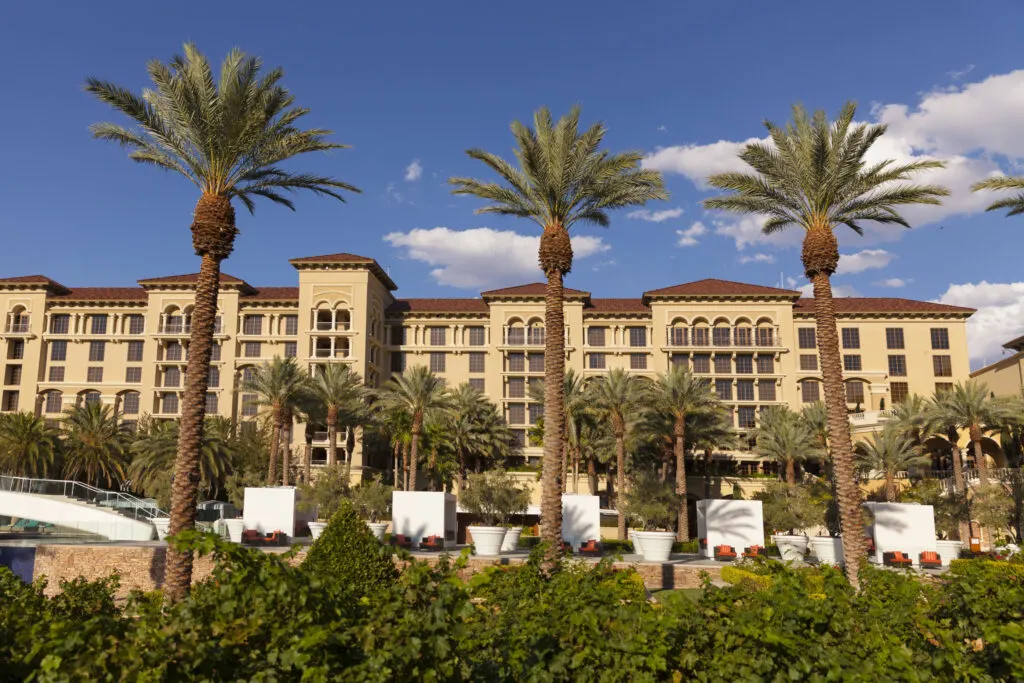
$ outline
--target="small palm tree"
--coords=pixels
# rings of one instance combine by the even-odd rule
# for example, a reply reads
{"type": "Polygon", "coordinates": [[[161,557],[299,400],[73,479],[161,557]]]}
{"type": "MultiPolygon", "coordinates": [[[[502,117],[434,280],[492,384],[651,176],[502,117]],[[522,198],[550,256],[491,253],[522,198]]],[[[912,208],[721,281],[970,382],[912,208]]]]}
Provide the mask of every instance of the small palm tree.
{"type": "MultiPolygon", "coordinates": [[[[1012,423],[1019,417],[1020,411],[1016,402],[1008,399],[990,397],[988,386],[973,379],[965,383],[958,383],[950,390],[939,393],[934,398],[928,423],[954,430],[967,430],[973,448],[975,464],[978,470],[979,483],[983,486],[988,484],[988,468],[981,442],[985,433],[999,431],[1004,425],[1012,423]]],[[[957,448],[955,439],[952,447],[957,448]]]]}
{"type": "Polygon", "coordinates": [[[924,465],[930,462],[930,457],[922,452],[920,446],[915,444],[913,437],[894,425],[887,425],[882,431],[872,434],[863,444],[864,452],[857,455],[858,468],[870,475],[885,480],[884,490],[886,502],[897,502],[899,492],[895,482],[898,473],[907,471],[913,467],[924,465]]]}
{"type": "Polygon", "coordinates": [[[737,433],[733,428],[732,416],[731,411],[720,405],[716,409],[687,414],[686,441],[694,450],[704,452],[704,498],[711,498],[711,473],[714,453],[715,449],[724,449],[737,447],[739,441],[737,433]]]}
{"type": "Polygon", "coordinates": [[[492,403],[480,392],[465,382],[457,387],[452,393],[452,405],[445,415],[445,429],[450,447],[455,451],[458,464],[458,477],[459,491],[463,491],[466,483],[467,460],[472,457],[478,462],[491,460],[507,455],[512,449],[514,438],[510,429],[501,417],[496,406],[492,403]]]}
{"type": "MultiPolygon", "coordinates": [[[[159,479],[173,470],[173,464],[177,453],[180,430],[179,421],[155,421],[147,425],[141,425],[130,447],[133,457],[128,470],[130,476],[143,490],[156,486],[159,479]]],[[[204,433],[200,453],[200,488],[208,497],[215,497],[223,490],[227,477],[233,472],[234,444],[222,421],[208,418],[204,423],[204,433]]]]}
{"type": "Polygon", "coordinates": [[[561,529],[561,492],[559,472],[563,456],[565,419],[562,386],[565,372],[563,278],[571,270],[573,255],[569,231],[577,223],[609,224],[608,211],[668,197],[660,172],[640,168],[642,152],[611,154],[600,149],[607,129],[599,122],[581,133],[579,129],[580,107],[573,107],[568,115],[554,122],[546,106],[535,111],[533,128],[516,121],[512,125],[518,168],[497,155],[478,149],[467,150],[469,156],[486,164],[503,182],[485,182],[469,178],[452,178],[449,182],[455,186],[453,193],[472,195],[491,202],[477,213],[494,213],[531,219],[542,228],[539,252],[540,267],[547,280],[545,299],[545,326],[551,333],[545,336],[545,352],[544,451],[542,471],[542,536],[552,550],[559,545],[561,529]]]}
{"type": "Polygon", "coordinates": [[[921,446],[932,434],[930,429],[929,418],[931,407],[929,400],[918,394],[912,394],[893,406],[892,413],[887,424],[897,426],[903,433],[910,434],[916,446],[921,446]]]}
{"type": "MultiPolygon", "coordinates": [[[[193,247],[202,260],[197,282],[182,410],[181,438],[175,468],[177,475],[172,491],[170,534],[195,527],[196,484],[221,264],[232,252],[237,230],[232,199],[238,199],[252,214],[258,197],[295,209],[286,193],[305,190],[343,200],[342,191],[358,192],[357,188],[328,176],[284,170],[278,164],[300,155],[345,147],[327,140],[330,131],[316,128],[304,130],[296,124],[310,110],[295,105],[294,96],[279,83],[284,72],[278,67],[260,76],[262,61],[233,49],[223,61],[218,82],[206,57],[191,43],[184,45],[184,56],[174,57],[168,64],[152,59],[147,68],[154,87],[138,95],[121,86],[89,77],[85,90],[126,116],[135,125],[133,129],[110,123],[98,123],[91,128],[94,137],[127,147],[133,160],[185,176],[200,192],[191,227],[193,247]]],[[[191,584],[192,555],[171,549],[168,554],[166,594],[171,602],[182,599],[191,584]]]]}
{"type": "Polygon", "coordinates": [[[972,185],[971,192],[977,192],[982,190],[1011,191],[1016,194],[998,200],[988,206],[985,211],[994,211],[1008,208],[1007,217],[1017,216],[1024,213],[1024,177],[999,176],[987,178],[972,185]]]}
{"type": "Polygon", "coordinates": [[[669,371],[658,376],[655,381],[644,385],[644,403],[654,411],[659,412],[670,418],[672,426],[673,448],[675,463],[675,491],[681,502],[678,515],[677,541],[689,541],[689,525],[687,503],[687,488],[685,462],[685,442],[687,415],[714,410],[718,405],[718,400],[712,391],[709,380],[695,377],[687,367],[673,366],[669,371]]]}
{"type": "Polygon", "coordinates": [[[62,447],[64,464],[63,473],[66,478],[83,481],[94,486],[113,488],[124,480],[127,461],[128,435],[120,426],[111,406],[96,402],[87,402],[82,405],[66,410],[61,423],[62,447]]]}
{"type": "MultiPolygon", "coordinates": [[[[271,485],[277,484],[277,467],[279,451],[290,446],[285,442],[287,431],[286,427],[291,424],[291,416],[296,408],[300,405],[309,388],[309,376],[301,370],[294,358],[275,357],[272,361],[255,368],[252,377],[242,383],[242,391],[256,394],[258,403],[269,411],[273,428],[269,458],[269,465],[266,484],[271,485]]],[[[288,485],[288,471],[283,472],[284,485],[288,485]]]]}
{"type": "MultiPolygon", "coordinates": [[[[367,400],[369,393],[358,373],[353,371],[347,364],[337,363],[329,363],[323,371],[316,372],[307,389],[310,398],[325,411],[327,428],[328,448],[327,466],[336,464],[337,448],[337,431],[340,417],[345,424],[352,426],[364,423],[368,418],[367,400]]],[[[351,463],[351,455],[346,450],[346,474],[350,473],[351,463]]]]}
{"type": "Polygon", "coordinates": [[[910,226],[896,209],[907,205],[936,204],[950,192],[941,186],[911,184],[910,179],[920,171],[943,167],[939,161],[922,161],[897,165],[891,159],[868,165],[864,157],[886,130],[884,125],[853,124],[855,105],[847,102],[834,123],[821,110],[810,116],[801,105],[793,107],[793,120],[784,129],[766,121],[771,143],[748,143],[739,155],[754,173],[727,172],[711,176],[707,183],[729,193],[703,202],[706,208],[765,216],[764,232],[769,235],[795,225],[805,230],[802,255],[804,272],[813,285],[815,314],[828,421],[828,430],[839,508],[844,528],[843,541],[847,578],[855,588],[859,586],[857,572],[866,559],[860,511],[860,495],[854,476],[853,448],[847,412],[834,305],[830,280],[840,261],[835,229],[843,224],[861,235],[863,221],[910,226]]]}
{"type": "MultiPolygon", "coordinates": [[[[607,463],[609,456],[615,449],[615,438],[608,423],[600,418],[595,411],[588,411],[580,421],[577,444],[580,459],[586,463],[587,472],[590,495],[599,495],[599,478],[596,465],[607,463]]],[[[609,473],[608,481],[612,480],[609,473]]]]}
{"type": "Polygon", "coordinates": [[[50,476],[56,464],[59,444],[57,431],[50,427],[42,418],[26,412],[0,414],[0,472],[15,476],[44,478],[50,476]]]}
{"type": "Polygon", "coordinates": [[[450,409],[452,401],[443,381],[424,366],[416,366],[399,375],[393,376],[381,392],[376,408],[382,412],[397,411],[405,411],[410,417],[409,490],[415,491],[417,487],[417,475],[420,439],[428,416],[450,409]]]}
{"type": "Polygon", "coordinates": [[[756,445],[753,451],[762,457],[770,458],[781,465],[785,473],[785,480],[789,486],[796,486],[796,465],[809,460],[815,460],[823,456],[824,452],[818,444],[818,438],[808,423],[786,406],[772,406],[761,412],[760,423],[755,431],[756,445]]]}
{"type": "Polygon", "coordinates": [[[827,411],[825,405],[822,401],[816,401],[806,404],[801,410],[801,417],[815,435],[819,446],[824,449],[827,449],[828,441],[828,421],[827,411]]]}
{"type": "Polygon", "coordinates": [[[615,368],[605,375],[594,380],[588,385],[589,399],[594,407],[610,424],[615,439],[616,457],[616,507],[618,511],[618,540],[626,540],[626,519],[624,506],[619,504],[625,484],[625,440],[628,425],[640,415],[643,402],[643,388],[640,383],[645,381],[621,368],[615,368]]]}

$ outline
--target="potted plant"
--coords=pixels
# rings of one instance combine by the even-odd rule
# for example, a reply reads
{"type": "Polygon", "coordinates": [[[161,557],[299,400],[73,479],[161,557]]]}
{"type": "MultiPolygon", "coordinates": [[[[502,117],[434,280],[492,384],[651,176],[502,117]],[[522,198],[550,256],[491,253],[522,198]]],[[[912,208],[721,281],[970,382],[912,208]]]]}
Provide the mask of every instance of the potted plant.
{"type": "Polygon", "coordinates": [[[349,482],[342,465],[333,465],[325,468],[321,471],[312,484],[305,483],[300,486],[298,509],[302,512],[316,514],[316,520],[308,523],[312,539],[316,540],[327,524],[330,519],[339,508],[342,502],[349,494],[349,482]]]}
{"type": "Polygon", "coordinates": [[[512,515],[524,513],[529,501],[529,495],[525,488],[519,486],[514,478],[501,469],[467,476],[467,488],[460,492],[460,503],[466,511],[482,520],[485,524],[466,527],[472,537],[476,554],[482,556],[496,556],[500,554],[507,529],[508,520],[512,515]]]}
{"type": "Polygon", "coordinates": [[[772,534],[773,541],[778,548],[783,561],[803,561],[809,545],[808,535],[796,531],[822,525],[824,520],[825,510],[825,502],[815,496],[807,486],[776,482],[766,486],[764,490],[756,494],[755,499],[762,501],[762,512],[765,525],[772,534]]]}
{"type": "Polygon", "coordinates": [[[392,487],[388,486],[383,483],[381,475],[377,475],[371,480],[362,482],[351,490],[351,496],[353,505],[359,514],[365,519],[368,526],[378,540],[382,541],[388,525],[388,521],[381,521],[390,511],[392,496],[392,487]]]}
{"type": "Polygon", "coordinates": [[[628,491],[623,496],[626,515],[641,526],[642,530],[633,532],[633,543],[646,562],[666,562],[669,558],[676,534],[669,529],[676,520],[680,504],[680,497],[675,492],[671,482],[662,482],[655,473],[642,472],[634,476],[628,491]]]}

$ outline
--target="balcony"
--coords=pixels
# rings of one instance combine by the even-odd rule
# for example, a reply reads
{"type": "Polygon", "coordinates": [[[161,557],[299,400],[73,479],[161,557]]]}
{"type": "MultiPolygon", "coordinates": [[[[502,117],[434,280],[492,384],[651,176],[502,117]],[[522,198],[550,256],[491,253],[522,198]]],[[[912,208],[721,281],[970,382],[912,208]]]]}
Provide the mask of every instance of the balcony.
{"type": "Polygon", "coordinates": [[[30,331],[30,323],[27,321],[21,321],[19,322],[10,322],[6,324],[5,331],[6,334],[28,334],[30,331]]]}
{"type": "Polygon", "coordinates": [[[314,350],[312,357],[316,359],[347,359],[350,357],[350,353],[348,349],[318,348],[314,350]]]}

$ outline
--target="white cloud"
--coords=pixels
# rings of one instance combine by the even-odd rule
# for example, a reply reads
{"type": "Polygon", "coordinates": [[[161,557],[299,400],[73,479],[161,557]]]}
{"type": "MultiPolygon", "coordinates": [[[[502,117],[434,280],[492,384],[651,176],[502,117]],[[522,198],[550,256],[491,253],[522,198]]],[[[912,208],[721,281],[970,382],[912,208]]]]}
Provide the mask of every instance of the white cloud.
{"type": "Polygon", "coordinates": [[[404,179],[410,182],[418,181],[421,177],[424,170],[419,159],[415,159],[406,167],[404,179]]]}
{"type": "Polygon", "coordinates": [[[763,234],[763,227],[767,219],[760,216],[723,217],[715,218],[712,222],[715,234],[733,239],[737,249],[742,251],[748,246],[768,245],[778,247],[792,247],[800,244],[803,237],[803,231],[798,228],[788,229],[768,235],[763,234]]]}
{"type": "Polygon", "coordinates": [[[938,299],[939,303],[976,308],[977,312],[967,321],[968,348],[973,367],[994,362],[1003,354],[1002,344],[1024,333],[1024,282],[1002,283],[991,283],[984,281],[977,283],[954,284],[938,299]]]}
{"type": "Polygon", "coordinates": [[[889,288],[901,288],[915,281],[911,278],[903,278],[893,277],[873,282],[874,286],[889,288]]]}
{"type": "Polygon", "coordinates": [[[659,125],[656,130],[660,132],[667,132],[668,128],[664,125],[659,125]]]}
{"type": "Polygon", "coordinates": [[[946,73],[952,80],[957,81],[961,80],[975,69],[975,64],[969,64],[962,69],[956,70],[951,70],[946,73]]]}
{"type": "Polygon", "coordinates": [[[647,209],[641,209],[632,211],[627,214],[627,218],[637,219],[657,223],[680,217],[684,212],[683,208],[677,206],[676,208],[654,211],[653,212],[647,209]]]}
{"type": "Polygon", "coordinates": [[[896,257],[892,253],[882,249],[869,249],[851,254],[841,254],[836,274],[840,275],[853,274],[872,269],[880,269],[885,267],[896,257]]]}
{"type": "Polygon", "coordinates": [[[692,224],[691,227],[683,230],[676,230],[676,234],[678,235],[677,246],[684,247],[689,247],[697,245],[698,241],[696,238],[707,233],[708,229],[699,221],[692,224]]]}
{"type": "Polygon", "coordinates": [[[705,181],[709,175],[728,171],[744,170],[746,166],[737,156],[744,145],[758,140],[756,137],[742,142],[735,142],[722,140],[705,145],[694,144],[661,148],[646,156],[643,161],[643,166],[667,173],[672,172],[684,175],[701,188],[706,188],[705,181]]]}
{"type": "MultiPolygon", "coordinates": [[[[832,294],[834,298],[849,297],[858,297],[863,296],[852,286],[832,283],[832,294]]],[[[805,297],[811,298],[814,296],[813,291],[813,286],[810,282],[796,288],[805,297]]]]}
{"type": "MultiPolygon", "coordinates": [[[[446,227],[437,227],[430,229],[417,228],[406,233],[394,232],[384,236],[384,240],[395,247],[404,249],[404,257],[436,266],[430,274],[439,284],[468,289],[485,289],[534,281],[542,278],[537,261],[539,236],[524,235],[508,230],[502,231],[489,228],[478,228],[463,230],[452,230],[446,227]]],[[[610,246],[603,242],[602,237],[578,235],[572,238],[575,259],[579,260],[610,250],[610,246]]]]}
{"type": "Polygon", "coordinates": [[[773,255],[764,253],[757,253],[740,257],[739,264],[760,263],[770,264],[775,262],[775,258],[773,255]]]}
{"type": "Polygon", "coordinates": [[[617,265],[617,261],[613,259],[609,260],[601,261],[594,264],[592,268],[593,271],[599,271],[603,269],[617,265]]]}

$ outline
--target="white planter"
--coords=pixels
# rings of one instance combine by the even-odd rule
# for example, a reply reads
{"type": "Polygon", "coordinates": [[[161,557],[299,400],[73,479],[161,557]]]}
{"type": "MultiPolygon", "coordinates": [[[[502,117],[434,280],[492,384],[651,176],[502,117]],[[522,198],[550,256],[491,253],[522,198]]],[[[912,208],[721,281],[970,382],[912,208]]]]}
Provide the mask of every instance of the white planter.
{"type": "Polygon", "coordinates": [[[241,543],[242,539],[242,535],[245,528],[245,523],[244,519],[237,519],[228,519],[224,521],[227,528],[230,541],[237,543],[241,543]]]}
{"type": "Polygon", "coordinates": [[[636,535],[638,530],[632,529],[628,529],[628,538],[632,544],[634,553],[638,554],[642,554],[643,552],[640,539],[636,535]]]}
{"type": "Polygon", "coordinates": [[[806,551],[809,544],[809,539],[805,536],[776,534],[771,537],[778,548],[783,561],[796,561],[800,562],[804,561],[806,551]]]}
{"type": "Polygon", "coordinates": [[[163,541],[167,537],[170,522],[170,518],[155,518],[151,520],[156,531],[158,540],[163,541]]]}
{"type": "Polygon", "coordinates": [[[325,522],[312,521],[308,522],[308,526],[311,536],[314,541],[317,540],[328,524],[325,522]]]}
{"type": "Polygon", "coordinates": [[[501,552],[511,552],[517,550],[518,546],[518,542],[522,532],[522,527],[513,527],[507,529],[504,539],[501,546],[501,552]]]}
{"type": "Polygon", "coordinates": [[[388,525],[388,522],[366,522],[368,527],[378,541],[383,541],[384,535],[388,525]]]}
{"type": "Polygon", "coordinates": [[[471,535],[476,555],[483,556],[499,556],[506,533],[506,527],[470,526],[467,528],[471,535]]]}
{"type": "Polygon", "coordinates": [[[641,531],[634,531],[634,543],[639,542],[643,559],[648,562],[664,562],[668,560],[675,540],[675,532],[641,531]]]}
{"type": "Polygon", "coordinates": [[[817,558],[820,564],[839,565],[843,565],[843,550],[841,537],[811,537],[809,540],[812,551],[817,558]]]}
{"type": "Polygon", "coordinates": [[[958,540],[936,540],[936,550],[940,557],[943,566],[949,566],[951,560],[959,558],[963,543],[958,540]]]}

